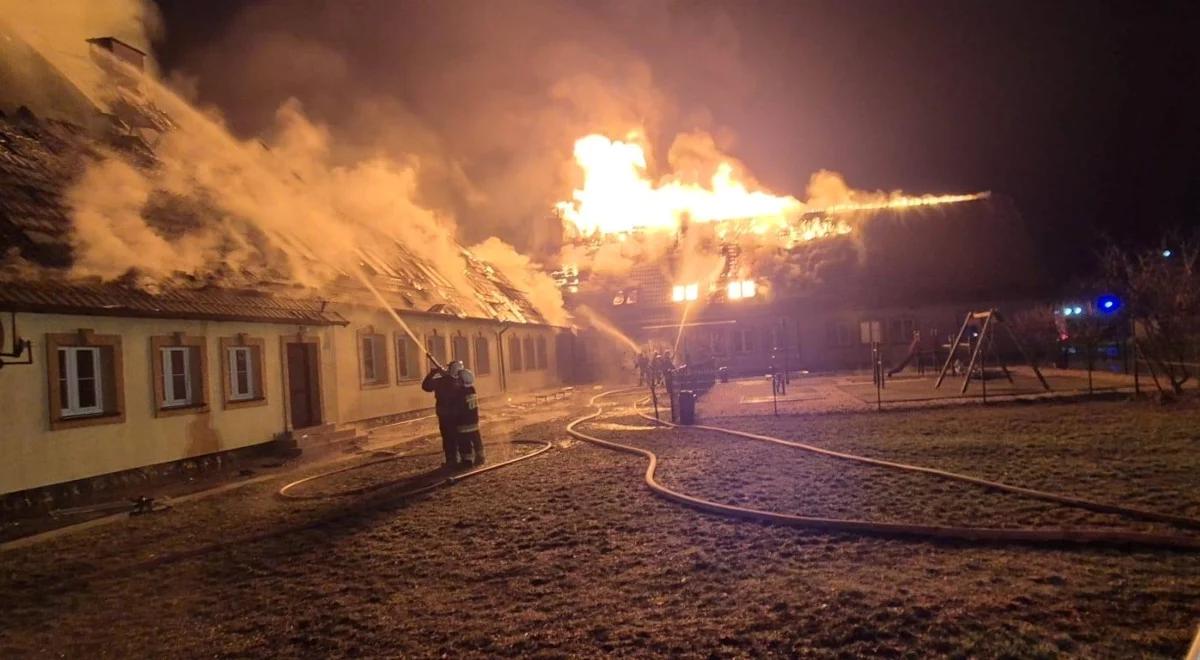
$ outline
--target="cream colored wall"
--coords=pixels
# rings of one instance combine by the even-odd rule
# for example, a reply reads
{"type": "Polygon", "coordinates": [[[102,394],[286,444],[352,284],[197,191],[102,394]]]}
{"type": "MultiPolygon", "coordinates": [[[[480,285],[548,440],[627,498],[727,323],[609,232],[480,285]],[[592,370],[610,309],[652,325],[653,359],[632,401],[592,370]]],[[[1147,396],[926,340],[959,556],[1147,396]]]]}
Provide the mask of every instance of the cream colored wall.
{"type": "MultiPolygon", "coordinates": [[[[337,355],[336,380],[338,422],[352,422],[433,407],[432,395],[421,390],[420,383],[430,364],[422,356],[420,372],[417,378],[397,382],[397,368],[395,350],[396,338],[402,331],[391,316],[382,311],[340,308],[338,312],[351,322],[348,326],[333,331],[333,352],[337,355]],[[388,337],[387,359],[388,385],[362,387],[360,380],[358,331],[368,327],[388,337]]],[[[472,339],[481,333],[489,339],[491,355],[491,373],[477,376],[476,389],[483,398],[503,394],[496,334],[498,324],[477,320],[448,318],[444,319],[420,315],[404,315],[405,322],[423,339],[434,330],[446,337],[448,357],[450,353],[449,337],[458,332],[472,339]]],[[[508,395],[557,385],[560,381],[555,360],[555,329],[542,326],[511,326],[504,336],[505,342],[514,332],[522,337],[544,335],[547,343],[547,369],[530,372],[507,372],[508,395]]],[[[472,368],[476,364],[472,341],[472,368]]]]}
{"type": "MultiPolygon", "coordinates": [[[[19,314],[16,319],[22,336],[33,340],[33,365],[0,368],[0,397],[4,411],[0,427],[0,494],[253,445],[269,441],[285,428],[281,348],[280,336],[296,334],[297,326],[270,324],[19,314]],[[85,327],[100,335],[122,336],[125,411],[125,422],[54,430],[49,429],[48,375],[46,371],[46,333],[72,333],[85,327]],[[150,337],[175,333],[207,337],[209,412],[156,417],[151,362],[150,337]],[[265,339],[263,376],[267,395],[266,405],[227,410],[223,408],[222,361],[218,338],[242,333],[265,339]]],[[[326,385],[335,375],[330,350],[332,345],[327,336],[322,343],[323,371],[326,385]]],[[[336,410],[336,392],[325,386],[325,416],[336,410]]],[[[324,329],[308,329],[309,334],[325,334],[324,329]]]]}

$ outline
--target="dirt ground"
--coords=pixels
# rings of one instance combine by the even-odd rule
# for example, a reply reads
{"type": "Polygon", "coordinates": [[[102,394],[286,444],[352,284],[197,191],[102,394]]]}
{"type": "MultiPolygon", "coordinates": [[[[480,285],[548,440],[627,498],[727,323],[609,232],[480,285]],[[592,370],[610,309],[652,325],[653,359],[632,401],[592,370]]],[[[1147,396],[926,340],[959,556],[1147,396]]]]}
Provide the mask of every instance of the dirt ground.
{"type": "MultiPolygon", "coordinates": [[[[397,498],[395,489],[378,489],[369,495],[297,502],[281,501],[273,492],[303,472],[186,504],[168,513],[125,521],[0,554],[0,657],[495,656],[639,655],[861,657],[1182,657],[1200,619],[1200,556],[1185,552],[933,542],[831,534],[722,519],[657,499],[641,483],[645,460],[569,439],[557,418],[518,430],[517,437],[555,442],[555,450],[414,499],[397,498]]],[[[903,412],[731,417],[706,421],[868,455],[957,470],[1012,483],[1199,516],[1200,406],[1108,402],[964,406],[903,412]]],[[[824,458],[784,447],[697,431],[648,430],[642,420],[621,411],[589,428],[597,435],[651,448],[661,456],[660,479],[670,486],[712,499],[794,513],[951,524],[1117,527],[1163,531],[1161,527],[824,458]]],[[[421,479],[437,462],[428,455],[384,463],[312,484],[307,493],[332,492],[387,478],[421,479]]],[[[495,446],[495,457],[525,450],[495,446]]],[[[414,454],[429,453],[429,444],[406,448],[414,454]]]]}

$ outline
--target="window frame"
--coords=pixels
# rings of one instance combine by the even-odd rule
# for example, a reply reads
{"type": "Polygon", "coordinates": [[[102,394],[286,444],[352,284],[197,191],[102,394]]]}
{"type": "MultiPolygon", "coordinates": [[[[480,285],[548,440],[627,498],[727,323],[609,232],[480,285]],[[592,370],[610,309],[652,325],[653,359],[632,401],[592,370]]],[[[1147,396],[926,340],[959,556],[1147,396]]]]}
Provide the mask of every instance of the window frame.
{"type": "Polygon", "coordinates": [[[223,408],[230,409],[267,405],[268,401],[268,393],[265,362],[265,342],[264,338],[248,337],[243,333],[233,337],[223,337],[219,339],[219,346],[222,359],[222,380],[223,408]],[[233,363],[231,351],[237,349],[248,349],[250,357],[250,381],[253,396],[246,398],[235,398],[234,393],[234,382],[233,363]]]}
{"type": "Polygon", "coordinates": [[[526,335],[522,341],[522,351],[524,358],[523,362],[525,371],[537,371],[536,358],[536,354],[535,343],[533,337],[526,335]]]}
{"type": "Polygon", "coordinates": [[[420,345],[415,342],[406,332],[396,332],[395,341],[396,380],[398,384],[410,381],[420,380],[423,376],[420,362],[423,352],[420,345]]]}
{"type": "Polygon", "coordinates": [[[754,328],[734,328],[732,332],[733,339],[730,349],[733,354],[743,355],[754,352],[754,328]]]}
{"type": "Polygon", "coordinates": [[[518,336],[513,335],[509,337],[509,354],[508,359],[510,372],[518,372],[523,371],[523,362],[521,340],[518,336]]]}
{"type": "Polygon", "coordinates": [[[150,337],[151,361],[155,417],[161,417],[186,414],[197,414],[209,411],[207,339],[203,336],[188,336],[179,331],[169,336],[150,337]],[[188,388],[191,398],[187,403],[180,404],[167,401],[166,366],[164,349],[190,349],[183,353],[187,359],[193,357],[191,351],[195,351],[194,359],[185,360],[185,372],[188,377],[188,388]]]}
{"type": "Polygon", "coordinates": [[[170,346],[160,348],[163,380],[163,396],[160,404],[165,408],[174,408],[192,405],[194,400],[193,384],[192,380],[193,376],[191,363],[192,355],[192,348],[184,346],[170,346]],[[180,376],[183,378],[183,395],[179,396],[175,389],[175,379],[180,376]],[[181,374],[175,371],[176,356],[180,356],[181,374]]]}
{"type": "Polygon", "coordinates": [[[480,377],[491,374],[491,361],[490,342],[486,336],[481,334],[472,338],[473,349],[475,353],[475,359],[476,367],[475,374],[480,377]],[[480,343],[482,343],[482,352],[480,349],[480,343]]]}
{"type": "Polygon", "coordinates": [[[50,430],[60,430],[87,426],[124,423],[126,412],[124,394],[124,379],[122,341],[121,335],[97,335],[90,329],[82,328],[72,333],[47,333],[46,337],[48,394],[48,406],[47,413],[50,430]],[[97,379],[100,395],[97,400],[102,412],[86,415],[63,415],[61,405],[61,388],[59,376],[60,363],[59,348],[99,348],[97,379]],[[106,356],[110,371],[105,370],[106,356]]]}
{"type": "Polygon", "coordinates": [[[447,358],[449,349],[446,340],[446,336],[434,329],[424,336],[425,342],[425,350],[439,363],[443,366],[447,366],[448,362],[447,358]]]}
{"type": "Polygon", "coordinates": [[[535,351],[535,365],[538,370],[548,370],[548,349],[546,337],[543,335],[539,335],[534,339],[535,351]]]}
{"type": "Polygon", "coordinates": [[[62,374],[59,378],[59,416],[63,419],[74,419],[99,415],[104,413],[103,380],[100,348],[92,346],[63,346],[58,348],[62,374]],[[92,391],[94,405],[86,407],[78,405],[81,394],[78,371],[78,355],[82,353],[89,353],[93,364],[92,391]],[[63,385],[62,381],[66,381],[67,406],[62,408],[61,396],[63,385]]]}
{"type": "Polygon", "coordinates": [[[387,336],[376,332],[372,325],[365,328],[359,329],[356,334],[357,360],[358,364],[360,389],[374,389],[388,386],[391,382],[390,377],[387,336]],[[371,359],[370,368],[372,372],[372,378],[368,379],[366,353],[365,347],[369,341],[371,348],[371,359]]]}
{"type": "Polygon", "coordinates": [[[470,338],[464,335],[460,331],[450,336],[450,360],[462,360],[465,369],[471,369],[473,362],[471,358],[471,343],[470,338]],[[457,349],[457,344],[462,343],[463,354],[459,355],[457,349]]]}

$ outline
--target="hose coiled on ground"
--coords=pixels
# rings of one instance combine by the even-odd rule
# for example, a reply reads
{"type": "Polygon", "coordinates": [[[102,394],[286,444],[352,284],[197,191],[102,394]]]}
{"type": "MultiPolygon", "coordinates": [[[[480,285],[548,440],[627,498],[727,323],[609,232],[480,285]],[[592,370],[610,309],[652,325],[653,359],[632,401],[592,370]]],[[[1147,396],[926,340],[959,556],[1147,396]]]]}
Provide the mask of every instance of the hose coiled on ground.
{"type": "MultiPolygon", "coordinates": [[[[604,397],[629,390],[611,390],[593,396],[589,403],[597,407],[594,412],[574,420],[567,425],[567,431],[574,437],[613,450],[642,456],[648,459],[644,480],[652,492],[664,498],[699,510],[735,518],[827,531],[893,536],[997,542],[1093,544],[1200,550],[1200,539],[1184,535],[1110,530],[1074,529],[995,528],[931,525],[803,516],[725,504],[675,491],[659,483],[654,476],[659,459],[655,453],[646,449],[602,439],[579,431],[576,427],[600,416],[605,409],[595,402],[604,397]]],[[[715,427],[698,426],[692,427],[776,443],[850,460],[940,476],[1059,503],[1200,528],[1200,522],[1192,519],[1106,504],[988,481],[966,475],[835,452],[775,438],[715,427]]],[[[638,412],[641,416],[654,421],[658,420],[638,412]]]]}

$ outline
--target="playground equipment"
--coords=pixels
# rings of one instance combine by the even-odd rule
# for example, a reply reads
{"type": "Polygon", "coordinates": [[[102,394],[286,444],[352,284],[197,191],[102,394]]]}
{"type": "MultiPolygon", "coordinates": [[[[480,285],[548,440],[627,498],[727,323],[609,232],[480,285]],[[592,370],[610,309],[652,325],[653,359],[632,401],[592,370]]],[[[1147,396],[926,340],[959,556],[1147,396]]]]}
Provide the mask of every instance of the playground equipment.
{"type": "Polygon", "coordinates": [[[887,377],[891,378],[906,368],[914,358],[917,360],[917,366],[918,376],[924,373],[924,367],[920,353],[921,337],[919,331],[914,331],[913,336],[905,356],[897,366],[887,371],[887,377]]]}
{"type": "Polygon", "coordinates": [[[974,321],[982,321],[982,326],[970,351],[970,358],[964,374],[960,392],[965,394],[978,364],[980,378],[986,395],[986,382],[984,370],[987,350],[991,350],[1005,377],[1012,383],[1012,377],[1001,357],[995,348],[993,326],[1002,326],[1022,356],[1029,364],[1046,392],[1052,390],[1035,362],[1026,351],[1018,338],[999,311],[993,308],[985,311],[968,313],[955,339],[950,345],[950,349],[945,362],[934,385],[934,389],[939,389],[956,355],[957,351],[968,329],[974,321]]]}

